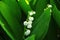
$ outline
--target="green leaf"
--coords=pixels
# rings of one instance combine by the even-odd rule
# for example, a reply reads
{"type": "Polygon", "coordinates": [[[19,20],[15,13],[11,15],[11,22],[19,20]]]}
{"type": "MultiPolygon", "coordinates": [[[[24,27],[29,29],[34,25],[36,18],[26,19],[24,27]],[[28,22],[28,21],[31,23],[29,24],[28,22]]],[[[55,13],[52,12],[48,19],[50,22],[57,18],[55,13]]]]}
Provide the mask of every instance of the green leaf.
{"type": "Polygon", "coordinates": [[[48,0],[43,0],[45,1],[41,0],[37,0],[37,2],[35,6],[34,7],[35,12],[36,10],[36,14],[35,17],[34,15],[35,19],[39,18],[40,15],[44,12],[44,8],[46,8],[47,3],[48,5],[48,0]]]}
{"type": "Polygon", "coordinates": [[[55,20],[59,26],[60,28],[60,12],[54,4],[53,7],[54,5],[53,10],[53,16],[55,20]]]}
{"type": "Polygon", "coordinates": [[[36,34],[36,40],[41,40],[46,34],[48,30],[49,26],[50,19],[51,13],[50,12],[50,8],[47,8],[42,14],[33,24],[33,29],[31,34],[36,34]]]}
{"type": "Polygon", "coordinates": [[[13,39],[16,39],[16,40],[22,40],[23,39],[23,28],[20,23],[18,22],[18,20],[16,19],[16,17],[13,16],[10,11],[8,5],[6,5],[5,3],[2,2],[2,1],[0,1],[0,11],[1,13],[0,14],[2,15],[3,18],[2,19],[0,18],[0,20],[4,20],[2,23],[4,24],[2,27],[3,29],[5,29],[5,31],[7,31],[6,33],[11,37],[13,37],[13,39]],[[5,21],[7,22],[7,26],[4,26],[5,25],[5,21]],[[5,20],[4,19],[5,19],[5,20]],[[9,26],[8,26],[9,25],[9,26]]]}
{"type": "Polygon", "coordinates": [[[50,0],[50,4],[52,5],[55,4],[54,0],[50,0]]]}
{"type": "Polygon", "coordinates": [[[12,15],[17,18],[17,19],[20,23],[21,16],[21,14],[20,7],[18,5],[16,0],[2,0],[4,3],[8,5],[12,15]]]}
{"type": "Polygon", "coordinates": [[[37,0],[31,0],[30,4],[33,6],[36,4],[37,0]]]}
{"type": "Polygon", "coordinates": [[[50,22],[48,31],[44,39],[45,40],[57,40],[57,32],[56,31],[58,26],[56,22],[53,17],[53,14],[51,17],[51,21],[50,22]]]}
{"type": "Polygon", "coordinates": [[[11,35],[11,30],[8,29],[8,30],[6,29],[8,26],[5,24],[0,20],[0,24],[1,26],[4,30],[9,36],[13,40],[14,40],[13,36],[11,35]],[[6,27],[7,26],[7,27],[6,27]],[[6,27],[6,28],[5,27],[6,27]]]}
{"type": "Polygon", "coordinates": [[[18,2],[21,7],[22,8],[24,12],[28,13],[28,11],[32,11],[31,7],[29,6],[31,5],[26,5],[28,4],[24,1],[26,0],[19,0],[18,2]]]}
{"type": "Polygon", "coordinates": [[[41,15],[41,10],[43,13],[43,11],[46,6],[48,2],[48,0],[43,0],[45,1],[41,0],[31,0],[30,5],[33,10],[40,12],[41,15]]]}
{"type": "Polygon", "coordinates": [[[35,35],[30,35],[32,36],[27,37],[25,40],[35,40],[35,35]]]}

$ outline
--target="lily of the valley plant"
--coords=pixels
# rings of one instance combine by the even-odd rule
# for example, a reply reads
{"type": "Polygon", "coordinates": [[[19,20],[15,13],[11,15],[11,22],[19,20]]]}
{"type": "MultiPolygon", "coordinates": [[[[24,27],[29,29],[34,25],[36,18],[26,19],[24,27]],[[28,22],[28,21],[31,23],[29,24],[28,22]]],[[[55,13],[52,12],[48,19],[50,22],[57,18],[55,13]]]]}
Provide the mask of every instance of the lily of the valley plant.
{"type": "Polygon", "coordinates": [[[59,0],[54,1],[56,0],[0,0],[0,32],[1,30],[0,39],[3,40],[58,40],[56,36],[57,36],[56,32],[57,34],[56,29],[57,27],[60,28],[60,5],[59,7],[60,3],[59,0]]]}

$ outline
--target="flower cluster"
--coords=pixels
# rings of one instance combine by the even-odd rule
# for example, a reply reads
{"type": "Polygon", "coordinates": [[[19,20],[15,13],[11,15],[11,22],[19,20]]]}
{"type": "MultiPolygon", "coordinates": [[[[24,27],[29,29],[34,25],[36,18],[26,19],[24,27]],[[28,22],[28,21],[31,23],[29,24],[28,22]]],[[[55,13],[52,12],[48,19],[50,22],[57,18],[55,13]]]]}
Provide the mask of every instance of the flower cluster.
{"type": "Polygon", "coordinates": [[[52,6],[53,5],[48,4],[46,9],[43,10],[45,10],[49,8],[50,8],[50,12],[52,12],[52,8],[51,10],[52,6]]]}
{"type": "MultiPolygon", "coordinates": [[[[35,18],[31,16],[37,13],[34,11],[28,11],[28,15],[29,15],[27,19],[29,20],[24,21],[24,26],[26,26],[26,30],[24,34],[26,36],[27,36],[31,33],[30,29],[32,28],[32,23],[34,19],[35,18]]],[[[45,11],[47,8],[52,8],[52,5],[48,5],[50,4],[46,5],[48,6],[45,10],[44,8],[45,11]]],[[[53,11],[50,9],[50,13],[51,12],[53,11]]]]}
{"type": "Polygon", "coordinates": [[[31,16],[33,15],[37,12],[33,11],[28,11],[28,15],[29,15],[27,19],[29,20],[24,21],[24,26],[26,26],[26,30],[27,29],[24,34],[25,36],[26,34],[26,36],[30,34],[31,31],[30,30],[32,27],[32,23],[34,19],[35,18],[31,16]]]}
{"type": "MultiPolygon", "coordinates": [[[[52,7],[52,5],[48,4],[48,6],[47,4],[48,8],[53,8],[52,7]]],[[[53,11],[50,9],[50,13],[51,12],[53,11]]]]}

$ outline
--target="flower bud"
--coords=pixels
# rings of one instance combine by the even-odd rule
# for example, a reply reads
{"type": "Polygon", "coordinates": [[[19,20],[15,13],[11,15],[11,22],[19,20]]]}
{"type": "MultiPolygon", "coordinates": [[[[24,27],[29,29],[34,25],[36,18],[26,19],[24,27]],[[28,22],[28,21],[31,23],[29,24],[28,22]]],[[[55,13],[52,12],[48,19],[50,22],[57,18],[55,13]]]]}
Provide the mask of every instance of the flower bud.
{"type": "Polygon", "coordinates": [[[28,24],[28,22],[26,21],[24,21],[24,25],[27,26],[28,24]]]}
{"type": "Polygon", "coordinates": [[[32,26],[30,23],[28,26],[27,24],[27,28],[30,28],[31,30],[32,26]]]}
{"type": "Polygon", "coordinates": [[[31,31],[28,29],[27,29],[25,33],[26,37],[27,36],[29,35],[31,31]]]}
{"type": "Polygon", "coordinates": [[[48,4],[48,7],[51,8],[53,8],[51,7],[53,6],[48,4]]]}
{"type": "Polygon", "coordinates": [[[34,12],[33,10],[33,14],[36,14],[35,10],[34,12]]]}
{"type": "Polygon", "coordinates": [[[35,19],[33,17],[29,17],[29,21],[33,21],[35,19]]]}

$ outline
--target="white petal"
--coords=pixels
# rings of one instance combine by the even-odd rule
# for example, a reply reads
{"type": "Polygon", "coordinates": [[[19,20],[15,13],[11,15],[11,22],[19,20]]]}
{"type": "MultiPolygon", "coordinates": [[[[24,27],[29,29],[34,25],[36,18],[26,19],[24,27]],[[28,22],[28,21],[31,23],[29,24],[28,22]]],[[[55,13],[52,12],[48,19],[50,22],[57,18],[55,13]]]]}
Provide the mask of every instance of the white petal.
{"type": "Polygon", "coordinates": [[[33,17],[29,17],[29,20],[32,21],[35,19],[33,17]]]}
{"type": "Polygon", "coordinates": [[[31,31],[30,30],[26,30],[25,35],[28,36],[29,35],[31,31]]]}
{"type": "Polygon", "coordinates": [[[24,25],[27,26],[28,24],[28,22],[26,21],[24,21],[24,25]]]}
{"type": "Polygon", "coordinates": [[[28,25],[33,23],[32,22],[32,21],[28,21],[28,25]]]}
{"type": "Polygon", "coordinates": [[[34,12],[30,11],[28,12],[31,17],[33,14],[33,13],[34,12]]]}
{"type": "Polygon", "coordinates": [[[35,10],[34,12],[33,10],[33,14],[36,14],[35,10]]]}
{"type": "Polygon", "coordinates": [[[53,8],[51,7],[53,6],[48,4],[48,7],[51,8],[53,8]]]}
{"type": "Polygon", "coordinates": [[[31,30],[32,26],[30,23],[28,26],[27,24],[27,28],[30,28],[31,30]]]}

